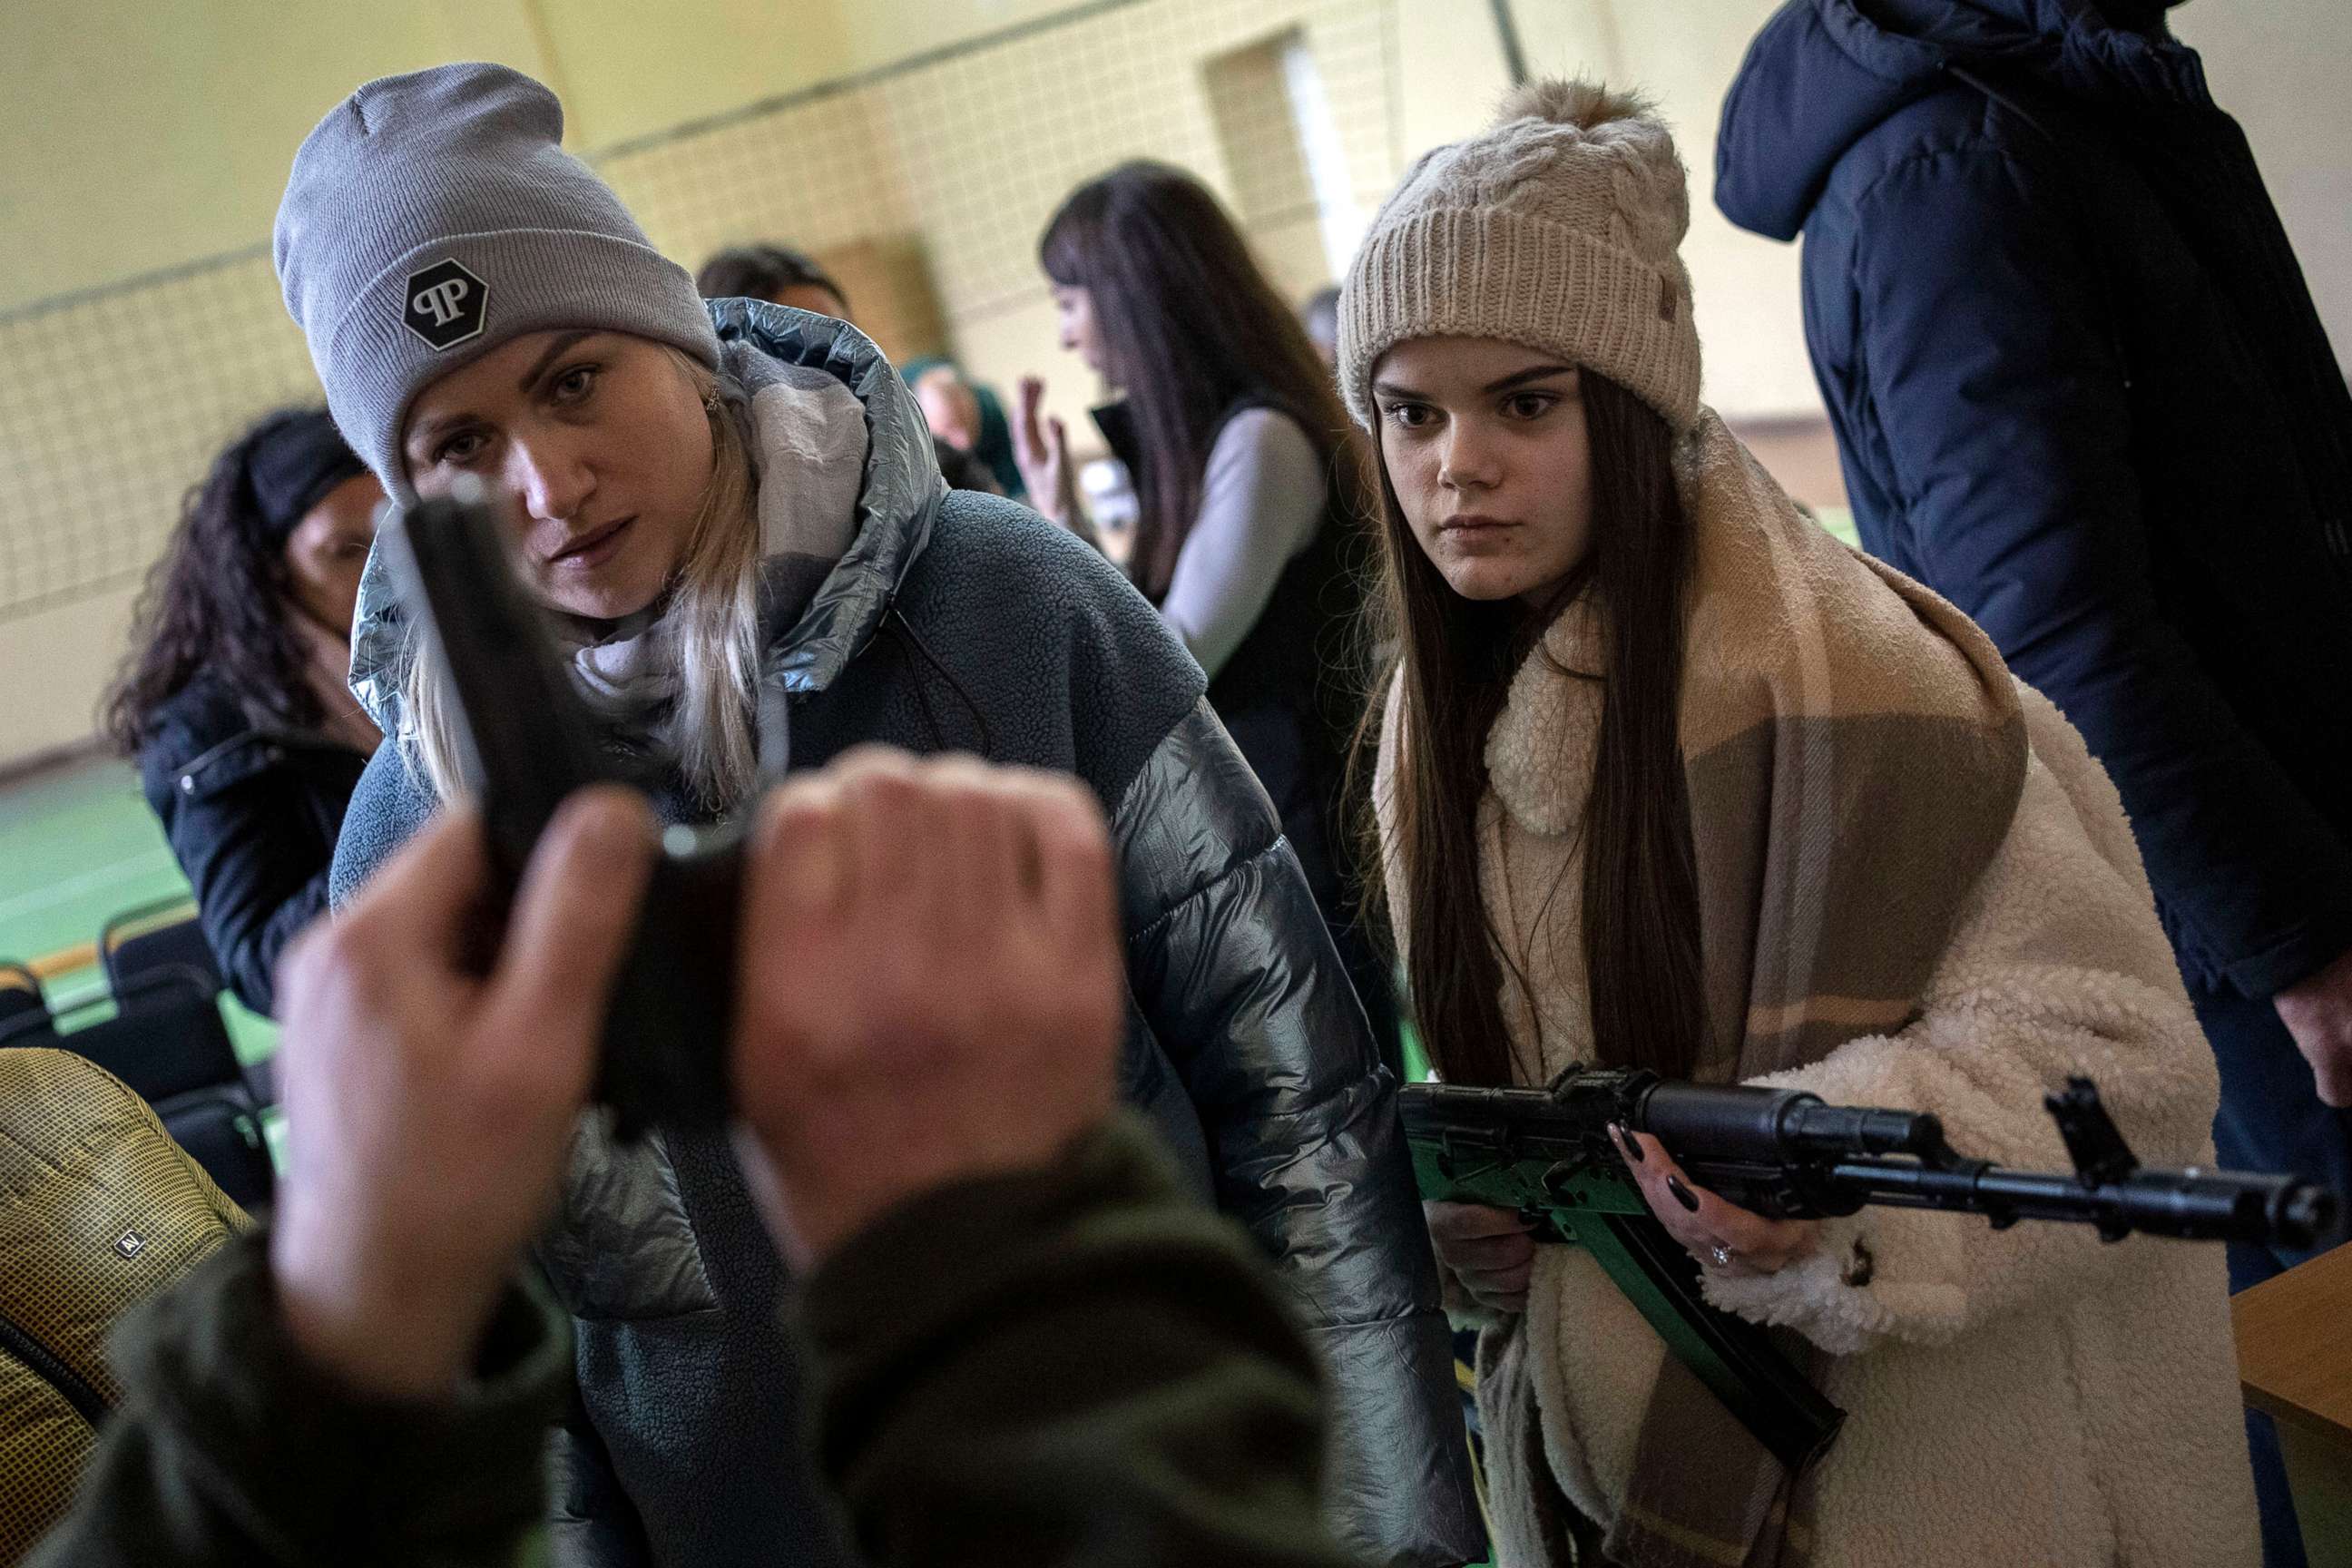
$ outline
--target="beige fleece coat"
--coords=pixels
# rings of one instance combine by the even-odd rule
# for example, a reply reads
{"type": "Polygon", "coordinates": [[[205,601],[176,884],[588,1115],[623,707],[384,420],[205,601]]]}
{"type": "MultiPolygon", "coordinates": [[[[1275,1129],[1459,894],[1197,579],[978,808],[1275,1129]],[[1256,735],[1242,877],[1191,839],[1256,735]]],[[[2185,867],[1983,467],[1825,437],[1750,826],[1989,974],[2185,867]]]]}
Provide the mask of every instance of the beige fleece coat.
{"type": "MultiPolygon", "coordinates": [[[[2260,1558],[2220,1247],[2137,1237],[2108,1247],[2084,1227],[2028,1222],[2000,1233],[1973,1216],[1876,1208],[1823,1224],[1820,1251],[1771,1278],[1708,1279],[1713,1301],[1751,1321],[1791,1326],[1824,1351],[1820,1386],[1850,1417],[1817,1473],[1815,1568],[2251,1568],[2260,1558]]],[[[2219,1080],[2164,940],[2116,790],[2054,706],[2021,685],[2032,758],[2011,831],[1969,900],[1915,1023],[1895,1035],[1855,1037],[1813,1066],[1756,1081],[1810,1089],[1834,1102],[1936,1111],[1962,1152],[2025,1168],[2066,1169],[2066,1155],[2041,1097],[2074,1072],[2093,1077],[2138,1156],[2151,1164],[2208,1163],[2219,1080]]],[[[1490,737],[1480,830],[1482,884],[1499,927],[1531,952],[1544,1076],[1593,1057],[1580,946],[1579,820],[1591,770],[1601,688],[1566,679],[1530,658],[1490,737]],[[1544,900],[1564,869],[1570,892],[1544,900]]],[[[1540,1248],[1528,1314],[1482,1352],[1480,1403],[1534,1397],[1552,1471],[1570,1501],[1605,1527],[1623,1493],[1663,1343],[1583,1252],[1540,1248]]],[[[1514,1455],[1489,1454],[1498,1564],[1533,1568],[1535,1529],[1514,1455]]],[[[1374,790],[1386,841],[1394,843],[1390,787],[1400,697],[1392,689],[1374,790]]],[[[1571,613],[1546,638],[1569,667],[1590,668],[1589,626],[1571,613]]],[[[1505,1005],[1522,1058],[1538,1056],[1526,1003],[1507,978],[1505,1005]]],[[[1404,908],[1391,860],[1391,910],[1404,908]]]]}

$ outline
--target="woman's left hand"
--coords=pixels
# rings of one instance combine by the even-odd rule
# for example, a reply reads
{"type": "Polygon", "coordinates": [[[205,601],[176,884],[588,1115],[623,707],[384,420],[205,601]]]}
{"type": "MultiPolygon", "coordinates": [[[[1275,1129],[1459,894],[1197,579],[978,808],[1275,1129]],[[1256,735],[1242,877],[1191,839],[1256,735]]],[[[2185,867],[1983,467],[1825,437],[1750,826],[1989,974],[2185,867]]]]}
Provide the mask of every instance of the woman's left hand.
{"type": "Polygon", "coordinates": [[[1076,468],[1070,459],[1066,429],[1060,417],[1042,415],[1045,384],[1039,376],[1022,376],[1011,420],[1014,458],[1032,507],[1059,525],[1091,541],[1092,531],[1079,498],[1076,468]]]}
{"type": "Polygon", "coordinates": [[[1814,1251],[1822,1227],[1817,1220],[1772,1220],[1736,1206],[1695,1184],[1674,1162],[1656,1137],[1644,1133],[1628,1134],[1622,1126],[1612,1129],[1654,1215],[1708,1271],[1737,1277],[1771,1274],[1814,1251]]]}

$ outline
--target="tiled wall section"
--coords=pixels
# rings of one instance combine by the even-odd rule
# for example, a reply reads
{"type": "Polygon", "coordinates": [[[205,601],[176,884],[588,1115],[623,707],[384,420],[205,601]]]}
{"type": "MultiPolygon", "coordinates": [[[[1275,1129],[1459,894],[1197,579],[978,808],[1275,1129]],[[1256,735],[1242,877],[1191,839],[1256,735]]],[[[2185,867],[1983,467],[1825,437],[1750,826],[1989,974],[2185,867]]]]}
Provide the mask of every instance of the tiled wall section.
{"type": "MultiPolygon", "coordinates": [[[[1045,290],[1034,259],[1036,238],[1053,208],[1075,184],[1126,157],[1149,155],[1190,166],[1233,201],[1245,193],[1215,133],[1205,63],[1297,30],[1313,52],[1331,106],[1356,208],[1369,214],[1395,176],[1394,5],[1389,0],[1139,0],[943,60],[879,75],[765,112],[595,160],[660,247],[689,267],[728,242],[767,237],[822,248],[867,234],[921,236],[952,331],[968,342],[1003,342],[1012,317],[1036,310],[1045,290]]],[[[225,439],[267,407],[318,395],[300,339],[284,314],[266,254],[248,253],[173,278],[0,318],[0,621],[27,616],[134,581],[155,557],[184,491],[225,439]]],[[[979,373],[1002,376],[1026,366],[982,364],[979,373]]]]}
{"type": "Polygon", "coordinates": [[[848,89],[652,145],[593,160],[656,243],[689,268],[729,243],[775,239],[819,251],[866,235],[900,233],[915,226],[900,171],[878,142],[872,91],[848,89]]]}
{"type": "Polygon", "coordinates": [[[1202,73],[1223,164],[1234,180],[1233,207],[1244,222],[1297,215],[1297,208],[1313,208],[1316,199],[1305,149],[1298,136],[1284,77],[1284,55],[1294,36],[1288,35],[1218,57],[1203,63],[1202,73]]]}
{"type": "Polygon", "coordinates": [[[303,342],[282,308],[268,256],[255,254],[131,289],[89,297],[0,322],[0,616],[28,613],[134,580],[156,555],[184,490],[200,479],[212,456],[246,420],[274,405],[319,395],[303,342]]]}

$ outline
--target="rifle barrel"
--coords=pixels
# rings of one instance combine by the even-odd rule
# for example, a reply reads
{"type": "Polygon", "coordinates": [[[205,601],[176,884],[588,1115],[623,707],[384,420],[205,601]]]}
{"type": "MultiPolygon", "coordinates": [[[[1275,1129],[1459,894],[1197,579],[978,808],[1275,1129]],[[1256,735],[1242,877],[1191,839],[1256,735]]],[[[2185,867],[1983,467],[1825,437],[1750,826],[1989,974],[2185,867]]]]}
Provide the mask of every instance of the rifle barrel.
{"type": "Polygon", "coordinates": [[[1829,1184],[1880,1205],[1984,1213],[2000,1223],[2023,1218],[2089,1222],[2113,1237],[2131,1231],[2190,1239],[2237,1240],[2297,1247],[2311,1247],[2334,1231],[2337,1199],[2328,1189],[2288,1176],[2143,1168],[2115,1181],[2092,1184],[2070,1174],[2021,1172],[1966,1163],[1953,1169],[1856,1161],[1838,1164],[1829,1173],[1829,1184]]]}

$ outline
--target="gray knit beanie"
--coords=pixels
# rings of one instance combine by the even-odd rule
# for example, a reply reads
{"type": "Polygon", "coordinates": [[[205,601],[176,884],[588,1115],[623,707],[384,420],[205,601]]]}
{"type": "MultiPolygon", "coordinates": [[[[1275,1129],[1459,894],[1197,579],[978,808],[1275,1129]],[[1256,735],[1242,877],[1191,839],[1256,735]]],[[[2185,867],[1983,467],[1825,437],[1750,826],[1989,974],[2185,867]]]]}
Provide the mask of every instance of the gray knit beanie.
{"type": "Polygon", "coordinates": [[[672,344],[715,368],[719,343],[688,272],[655,250],[610,188],[561,147],[562,109],[546,87],[506,67],[467,62],[363,84],[320,122],[299,148],[274,230],[274,258],[287,308],[303,331],[337,426],[399,502],[415,501],[400,447],[400,427],[412,399],[425,386],[520,334],[562,326],[613,329],[672,344]]]}
{"type": "Polygon", "coordinates": [[[1660,413],[1678,434],[1697,422],[1700,363],[1688,279],[1677,248],[1689,222],[1685,174],[1667,129],[1643,100],[1579,81],[1530,82],[1507,98],[1495,126],[1481,135],[1427,153],[1381,210],[1350,267],[1339,305],[1339,384],[1357,422],[1372,427],[1372,370],[1388,349],[1407,339],[1446,335],[1500,339],[1559,355],[1621,384],[1660,413]]]}

